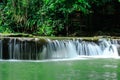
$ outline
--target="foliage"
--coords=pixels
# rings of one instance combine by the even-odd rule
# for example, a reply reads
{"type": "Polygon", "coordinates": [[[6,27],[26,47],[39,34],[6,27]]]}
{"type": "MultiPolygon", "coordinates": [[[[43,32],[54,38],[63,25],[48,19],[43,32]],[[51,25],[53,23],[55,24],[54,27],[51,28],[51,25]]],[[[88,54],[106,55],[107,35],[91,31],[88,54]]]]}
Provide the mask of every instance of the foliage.
{"type": "Polygon", "coordinates": [[[50,35],[56,33],[56,31],[54,30],[61,31],[59,30],[63,29],[64,25],[68,20],[68,15],[75,10],[80,10],[80,9],[84,12],[88,11],[85,9],[88,4],[84,3],[84,0],[75,1],[73,0],[69,1],[69,0],[37,0],[7,0],[6,7],[5,5],[2,11],[3,16],[1,15],[3,17],[2,20],[0,19],[3,23],[2,22],[2,26],[6,26],[16,32],[36,33],[38,34],[45,35],[50,35]],[[84,4],[82,5],[79,7],[80,4],[84,4]],[[61,16],[58,16],[59,15],[61,16]]]}
{"type": "Polygon", "coordinates": [[[96,6],[100,6],[103,5],[108,2],[113,1],[111,0],[3,0],[3,1],[0,5],[0,30],[1,28],[1,31],[4,26],[3,32],[4,30],[4,29],[11,30],[8,32],[20,32],[36,34],[43,35],[47,35],[51,36],[56,34],[59,30],[60,31],[66,27],[69,23],[69,15],[73,13],[75,11],[80,11],[84,13],[85,14],[89,14],[92,10],[92,5],[95,4],[96,6]]]}
{"type": "Polygon", "coordinates": [[[6,17],[3,15],[5,15],[3,11],[3,8],[4,10],[6,3],[5,5],[5,0],[2,2],[4,3],[0,3],[0,33],[11,33],[11,31],[8,27],[7,23],[10,23],[6,21],[6,23],[4,23],[6,17]]]}

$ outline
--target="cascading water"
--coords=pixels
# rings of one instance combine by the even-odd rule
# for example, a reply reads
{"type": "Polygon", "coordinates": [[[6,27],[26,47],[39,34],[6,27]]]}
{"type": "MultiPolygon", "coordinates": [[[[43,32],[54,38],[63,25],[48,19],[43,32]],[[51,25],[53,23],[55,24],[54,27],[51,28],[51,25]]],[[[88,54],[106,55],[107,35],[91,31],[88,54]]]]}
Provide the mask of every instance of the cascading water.
{"type": "Polygon", "coordinates": [[[120,52],[120,40],[114,39],[108,40],[104,39],[100,39],[97,41],[85,41],[80,39],[68,40],[50,40],[34,38],[9,38],[5,39],[1,39],[0,42],[0,59],[15,59],[24,60],[22,59],[31,60],[49,59],[59,59],[68,58],[72,58],[80,56],[118,56],[120,52]]]}
{"type": "Polygon", "coordinates": [[[52,41],[45,46],[43,51],[45,58],[69,58],[79,56],[118,56],[118,52],[117,47],[114,43],[113,45],[110,40],[108,41],[104,39],[102,39],[97,42],[96,43],[92,41],[88,41],[76,40],[66,40],[68,41],[64,40],[60,41],[56,40],[57,41],[52,41]]]}
{"type": "Polygon", "coordinates": [[[69,58],[77,56],[76,48],[73,42],[68,40],[66,41],[60,41],[56,40],[54,41],[50,41],[45,47],[44,45],[43,54],[44,58],[69,58]]]}
{"type": "Polygon", "coordinates": [[[42,50],[41,42],[40,44],[38,39],[38,42],[37,39],[33,40],[34,39],[25,38],[27,39],[22,38],[24,39],[20,38],[18,39],[14,38],[16,39],[10,39],[8,43],[9,57],[9,59],[27,59],[32,60],[33,59],[38,60],[40,56],[40,54],[42,50]]]}
{"type": "Polygon", "coordinates": [[[102,52],[104,56],[118,56],[117,46],[113,43],[112,45],[112,43],[113,39],[112,41],[108,40],[108,41],[104,39],[100,40],[100,43],[99,44],[103,52],[102,52]]]}
{"type": "Polygon", "coordinates": [[[80,55],[85,55],[90,56],[97,55],[101,55],[102,52],[99,46],[94,42],[81,41],[75,40],[77,41],[74,41],[76,48],[77,54],[80,55]]]}
{"type": "Polygon", "coordinates": [[[2,40],[0,40],[0,59],[14,59],[25,60],[23,59],[30,60],[36,60],[40,59],[40,55],[42,51],[43,45],[44,44],[45,44],[47,40],[43,39],[31,38],[5,38],[2,40]]]}

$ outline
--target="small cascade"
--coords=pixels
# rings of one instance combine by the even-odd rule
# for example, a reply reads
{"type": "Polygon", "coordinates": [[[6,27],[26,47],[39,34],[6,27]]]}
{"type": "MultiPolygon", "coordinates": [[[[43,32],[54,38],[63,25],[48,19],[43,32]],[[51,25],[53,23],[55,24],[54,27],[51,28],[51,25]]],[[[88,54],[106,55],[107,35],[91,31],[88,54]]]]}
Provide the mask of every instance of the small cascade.
{"type": "Polygon", "coordinates": [[[53,40],[47,39],[29,38],[4,38],[0,40],[0,59],[9,59],[26,60],[32,60],[49,59],[57,59],[72,58],[80,56],[107,56],[116,57],[120,55],[120,40],[118,39],[109,39],[111,40],[104,39],[100,39],[97,41],[86,41],[81,39],[67,40],[53,40]]]}
{"type": "Polygon", "coordinates": [[[46,44],[47,41],[45,39],[31,38],[5,38],[2,40],[0,40],[0,59],[12,59],[27,60],[38,60],[40,59],[40,55],[42,52],[42,48],[43,48],[42,46],[46,44]]]}
{"type": "Polygon", "coordinates": [[[106,41],[108,40],[105,39],[100,39],[102,40],[98,40],[100,41],[99,44],[103,52],[103,55],[106,56],[118,56],[117,46],[116,46],[114,42],[113,44],[111,40],[106,41]]]}
{"type": "Polygon", "coordinates": [[[110,57],[114,56],[118,56],[118,50],[116,44],[119,45],[119,44],[115,42],[116,43],[111,43],[114,41],[104,39],[100,39],[100,40],[96,42],[90,41],[74,40],[63,40],[59,41],[57,40],[49,42],[45,47],[44,45],[43,55],[44,53],[44,58],[51,58],[49,59],[58,58],[69,58],[79,56],[112,56],[110,57]]]}
{"type": "Polygon", "coordinates": [[[48,58],[52,59],[57,58],[69,58],[77,56],[76,48],[73,42],[68,40],[66,41],[60,41],[57,40],[49,42],[45,47],[44,45],[43,54],[44,58],[48,58]]]}
{"type": "Polygon", "coordinates": [[[42,50],[41,43],[40,45],[39,40],[35,39],[31,39],[27,38],[27,39],[22,38],[24,39],[20,38],[18,39],[10,39],[8,44],[9,44],[8,48],[9,52],[9,58],[12,59],[25,59],[32,60],[33,59],[38,60],[40,58],[40,54],[42,50]]]}
{"type": "Polygon", "coordinates": [[[113,44],[116,49],[117,46],[117,51],[119,56],[120,54],[120,39],[113,39],[109,41],[112,43],[110,44],[113,44]]]}
{"type": "Polygon", "coordinates": [[[97,55],[101,55],[102,52],[99,46],[94,42],[80,41],[77,40],[73,43],[75,43],[77,54],[79,55],[92,56],[97,55]]]}

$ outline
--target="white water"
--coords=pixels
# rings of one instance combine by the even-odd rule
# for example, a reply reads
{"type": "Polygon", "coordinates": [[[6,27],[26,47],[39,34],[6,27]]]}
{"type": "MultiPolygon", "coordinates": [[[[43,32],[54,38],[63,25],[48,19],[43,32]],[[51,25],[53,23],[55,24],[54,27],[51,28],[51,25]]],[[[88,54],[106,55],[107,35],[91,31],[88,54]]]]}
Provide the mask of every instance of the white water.
{"type": "Polygon", "coordinates": [[[113,42],[112,44],[110,40],[102,39],[101,40],[97,42],[98,43],[88,41],[74,40],[75,41],[71,40],[69,40],[65,41],[67,40],[57,41],[59,40],[51,41],[48,45],[44,46],[44,48],[43,53],[45,58],[50,59],[59,58],[57,59],[62,58],[68,58],[80,56],[95,56],[110,57],[114,57],[112,56],[116,57],[118,56],[118,52],[117,47],[119,44],[116,45],[116,41],[115,44],[113,42]]]}
{"type": "Polygon", "coordinates": [[[10,38],[6,44],[6,45],[3,44],[3,42],[6,43],[2,40],[0,40],[0,59],[3,59],[4,57],[4,56],[8,56],[8,59],[14,59],[21,60],[25,59],[28,60],[32,60],[49,59],[66,59],[71,58],[71,59],[75,58],[88,57],[101,57],[105,58],[110,57],[118,57],[119,55],[118,56],[120,49],[120,40],[114,40],[116,39],[111,40],[101,39],[100,40],[95,42],[91,41],[83,41],[78,39],[76,40],[52,40],[54,41],[49,40],[47,44],[44,44],[44,46],[40,46],[40,40],[36,39],[34,41],[31,39],[25,39],[19,38],[21,39],[14,38],[10,38]],[[7,54],[3,56],[5,50],[6,50],[5,47],[3,49],[3,46],[5,46],[8,47],[8,52],[7,54]]]}
{"type": "Polygon", "coordinates": [[[116,46],[116,44],[112,44],[110,40],[108,41],[103,39],[101,43],[99,44],[102,50],[103,55],[106,56],[118,56],[117,44],[116,46]]]}
{"type": "Polygon", "coordinates": [[[2,61],[7,62],[55,62],[58,61],[56,62],[61,61],[70,61],[83,60],[89,60],[102,59],[116,59],[114,60],[119,59],[120,59],[119,55],[118,57],[108,56],[78,56],[74,58],[70,58],[58,59],[51,59],[37,60],[18,60],[14,59],[4,60],[0,59],[0,63],[1,61],[4,62],[2,61]]]}
{"type": "Polygon", "coordinates": [[[70,41],[65,41],[67,42],[61,41],[56,40],[52,42],[49,42],[47,46],[44,46],[43,53],[41,54],[44,54],[44,58],[52,58],[50,59],[59,58],[57,59],[62,58],[67,58],[76,57],[77,55],[76,49],[74,44],[70,41]]]}

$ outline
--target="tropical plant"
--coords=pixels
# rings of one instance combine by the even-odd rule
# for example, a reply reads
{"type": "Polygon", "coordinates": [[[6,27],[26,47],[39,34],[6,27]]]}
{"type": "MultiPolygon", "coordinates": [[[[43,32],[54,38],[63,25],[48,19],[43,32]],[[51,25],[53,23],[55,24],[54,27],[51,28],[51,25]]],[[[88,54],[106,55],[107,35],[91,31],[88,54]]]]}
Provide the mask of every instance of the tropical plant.
{"type": "MultiPolygon", "coordinates": [[[[91,13],[93,10],[93,5],[98,6],[100,6],[106,4],[108,2],[114,1],[112,0],[2,0],[4,1],[0,3],[0,25],[1,29],[4,28],[8,30],[10,30],[10,32],[20,32],[36,34],[43,35],[47,35],[51,36],[55,35],[55,34],[63,29],[68,28],[69,26],[69,15],[76,11],[79,11],[86,15],[87,14],[91,13]]],[[[4,29],[3,30],[4,32],[4,29]]]]}

